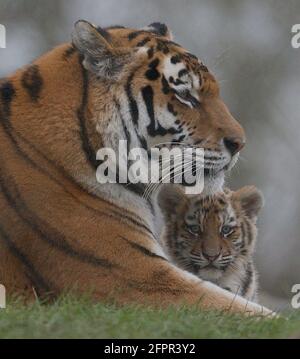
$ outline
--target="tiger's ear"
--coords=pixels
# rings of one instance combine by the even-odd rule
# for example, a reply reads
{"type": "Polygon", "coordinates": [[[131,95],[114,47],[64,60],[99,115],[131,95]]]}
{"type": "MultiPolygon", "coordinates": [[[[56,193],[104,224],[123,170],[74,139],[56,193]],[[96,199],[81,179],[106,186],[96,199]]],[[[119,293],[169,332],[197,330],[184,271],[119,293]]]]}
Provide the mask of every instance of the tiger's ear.
{"type": "Polygon", "coordinates": [[[145,30],[152,32],[160,36],[162,36],[166,37],[170,40],[174,39],[170,30],[165,24],[157,22],[153,22],[155,23],[152,23],[145,28],[145,30]]]}
{"type": "Polygon", "coordinates": [[[246,215],[250,218],[252,219],[256,219],[259,212],[263,206],[264,204],[264,200],[262,192],[258,190],[255,186],[246,186],[233,193],[232,198],[240,202],[241,207],[246,215]]]}
{"type": "Polygon", "coordinates": [[[174,214],[177,213],[178,208],[182,205],[183,202],[187,202],[189,201],[182,190],[181,190],[179,186],[178,187],[174,185],[163,185],[158,195],[158,203],[163,212],[165,216],[169,217],[174,214]]]}
{"type": "Polygon", "coordinates": [[[73,44],[84,57],[83,66],[88,70],[94,73],[101,78],[114,80],[118,78],[118,76],[121,72],[124,65],[130,62],[132,55],[131,49],[118,48],[114,48],[111,43],[111,38],[109,33],[105,30],[95,26],[84,20],[80,20],[75,23],[73,32],[72,33],[72,40],[73,44]]]}

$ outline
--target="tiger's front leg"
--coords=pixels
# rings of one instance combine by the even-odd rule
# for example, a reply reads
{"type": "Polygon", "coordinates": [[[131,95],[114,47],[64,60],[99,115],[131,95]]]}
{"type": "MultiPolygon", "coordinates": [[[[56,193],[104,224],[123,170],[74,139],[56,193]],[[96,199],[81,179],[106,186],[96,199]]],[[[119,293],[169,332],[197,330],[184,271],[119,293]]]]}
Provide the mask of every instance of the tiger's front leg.
{"type": "Polygon", "coordinates": [[[255,303],[250,302],[241,297],[223,289],[212,283],[204,281],[189,273],[177,268],[170,263],[163,259],[158,257],[144,258],[139,262],[135,263],[136,273],[135,278],[128,281],[123,293],[119,298],[122,304],[132,302],[136,302],[157,307],[162,307],[170,305],[196,305],[199,309],[226,310],[236,313],[242,313],[252,315],[270,315],[273,313],[268,309],[255,303]]]}
{"type": "MultiPolygon", "coordinates": [[[[250,302],[239,296],[221,288],[214,284],[207,281],[204,281],[186,271],[179,269],[168,261],[161,252],[159,246],[153,242],[153,240],[146,236],[139,236],[133,233],[130,237],[120,236],[114,237],[119,241],[113,247],[118,248],[118,252],[114,252],[116,256],[114,260],[118,261],[119,267],[112,270],[111,275],[104,279],[105,283],[109,284],[111,290],[106,298],[111,298],[119,304],[130,304],[134,303],[156,307],[165,307],[171,305],[181,305],[196,306],[201,310],[211,309],[222,310],[227,310],[236,313],[242,313],[252,315],[272,315],[270,310],[257,304],[250,302]]],[[[101,290],[105,289],[103,284],[99,283],[101,290]]],[[[100,294],[99,299],[103,299],[102,294],[100,294]]]]}

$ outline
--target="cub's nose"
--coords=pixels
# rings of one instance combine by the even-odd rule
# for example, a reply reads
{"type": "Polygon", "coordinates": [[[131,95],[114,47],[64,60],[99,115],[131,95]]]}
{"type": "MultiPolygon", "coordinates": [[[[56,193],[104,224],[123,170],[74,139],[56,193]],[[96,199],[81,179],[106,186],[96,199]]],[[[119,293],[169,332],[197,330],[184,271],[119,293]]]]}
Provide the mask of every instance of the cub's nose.
{"type": "Polygon", "coordinates": [[[215,261],[220,255],[220,251],[218,254],[208,254],[207,252],[203,251],[202,254],[204,257],[205,258],[209,261],[211,262],[215,261]]]}
{"type": "Polygon", "coordinates": [[[232,156],[239,152],[244,146],[245,145],[245,141],[244,138],[238,137],[225,137],[224,140],[224,144],[226,148],[227,148],[231,155],[232,156]]]}

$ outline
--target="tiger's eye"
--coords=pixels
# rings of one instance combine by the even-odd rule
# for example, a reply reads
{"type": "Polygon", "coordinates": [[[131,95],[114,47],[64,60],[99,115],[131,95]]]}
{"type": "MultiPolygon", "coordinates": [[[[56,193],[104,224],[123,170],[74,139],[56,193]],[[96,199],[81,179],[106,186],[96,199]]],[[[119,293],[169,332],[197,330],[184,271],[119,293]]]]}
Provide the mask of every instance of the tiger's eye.
{"type": "Polygon", "coordinates": [[[187,225],[187,229],[191,234],[196,235],[198,234],[199,230],[199,226],[197,225],[187,225]]]}
{"type": "Polygon", "coordinates": [[[228,225],[223,225],[225,226],[222,226],[221,230],[221,234],[224,236],[228,236],[229,234],[233,232],[233,228],[232,227],[228,225]]]}

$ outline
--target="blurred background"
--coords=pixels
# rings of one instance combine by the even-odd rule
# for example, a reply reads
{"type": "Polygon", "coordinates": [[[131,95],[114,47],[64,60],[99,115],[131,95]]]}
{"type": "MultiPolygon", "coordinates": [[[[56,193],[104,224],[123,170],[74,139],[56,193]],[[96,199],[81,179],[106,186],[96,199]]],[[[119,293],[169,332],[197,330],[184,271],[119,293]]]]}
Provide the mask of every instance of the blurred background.
{"type": "Polygon", "coordinates": [[[5,25],[7,33],[7,49],[0,49],[0,77],[4,76],[62,42],[69,41],[73,23],[81,17],[103,27],[118,24],[134,27],[142,27],[154,21],[165,22],[171,29],[176,41],[195,54],[207,65],[220,81],[222,96],[233,114],[245,128],[247,136],[247,145],[236,168],[232,171],[228,184],[234,189],[247,184],[255,184],[263,191],[266,203],[259,221],[259,231],[256,261],[260,275],[261,301],[273,308],[288,308],[292,297],[291,288],[295,283],[300,283],[300,193],[299,189],[300,171],[300,65],[300,49],[293,49],[291,45],[291,26],[300,22],[300,2],[296,0],[283,1],[267,0],[146,0],[54,0],[50,1],[34,0],[0,0],[0,24],[5,25]]]}

